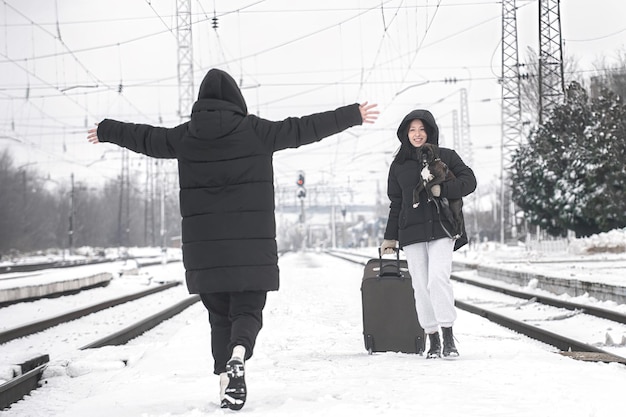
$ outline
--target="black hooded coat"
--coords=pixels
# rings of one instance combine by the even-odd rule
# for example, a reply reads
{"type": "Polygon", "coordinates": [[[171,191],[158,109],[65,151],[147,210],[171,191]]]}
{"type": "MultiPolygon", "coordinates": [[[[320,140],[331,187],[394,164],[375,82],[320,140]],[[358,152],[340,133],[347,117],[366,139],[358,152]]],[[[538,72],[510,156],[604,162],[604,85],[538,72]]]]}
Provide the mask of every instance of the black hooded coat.
{"type": "Polygon", "coordinates": [[[273,153],[281,149],[294,148],[318,141],[362,122],[358,103],[325,112],[297,118],[293,117],[280,121],[270,121],[248,114],[245,101],[238,86],[231,76],[219,69],[211,69],[201,84],[198,99],[193,106],[190,121],[172,128],[155,127],[148,125],[127,123],[106,119],[99,124],[97,132],[100,142],[111,142],[139,153],[158,158],[176,158],[178,162],[182,224],[182,246],[187,285],[190,293],[232,292],[258,290],[278,290],[279,276],[274,210],[273,153]]]}
{"type": "MultiPolygon", "coordinates": [[[[391,202],[388,220],[384,238],[390,240],[397,240],[401,248],[414,243],[425,242],[448,237],[441,223],[442,221],[447,230],[452,230],[452,226],[443,216],[439,216],[435,204],[427,201],[427,195],[425,191],[420,192],[420,205],[416,208],[412,208],[413,198],[413,191],[420,180],[420,173],[422,169],[422,162],[418,160],[417,154],[408,137],[408,129],[412,120],[419,119],[424,123],[427,135],[427,142],[438,146],[439,138],[439,129],[432,114],[426,110],[414,110],[403,119],[397,131],[397,136],[401,143],[401,147],[390,167],[388,179],[388,195],[391,202]]],[[[441,184],[441,196],[449,199],[455,199],[465,197],[475,190],[477,183],[474,173],[462,160],[454,150],[439,147],[440,158],[457,177],[441,184]]],[[[468,243],[466,232],[464,229],[462,236],[455,241],[455,250],[468,243]]]]}

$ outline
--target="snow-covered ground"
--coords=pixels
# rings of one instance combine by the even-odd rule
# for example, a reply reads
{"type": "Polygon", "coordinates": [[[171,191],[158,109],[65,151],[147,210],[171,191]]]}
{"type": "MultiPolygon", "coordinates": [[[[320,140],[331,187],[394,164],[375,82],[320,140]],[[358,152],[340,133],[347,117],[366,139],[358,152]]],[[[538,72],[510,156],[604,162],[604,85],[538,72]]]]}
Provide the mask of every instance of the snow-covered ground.
{"type": "MultiPolygon", "coordinates": [[[[428,360],[416,355],[393,353],[367,354],[363,345],[360,288],[363,268],[320,253],[288,253],[280,259],[281,291],[270,293],[254,358],[247,363],[248,402],[238,414],[256,416],[464,416],[564,416],[616,417],[623,414],[622,394],[626,373],[624,365],[581,362],[561,356],[550,347],[495,325],[482,318],[460,311],[455,331],[461,356],[455,360],[428,360]]],[[[213,375],[207,314],[199,302],[165,324],[124,346],[72,352],[63,358],[53,358],[44,380],[45,386],[9,409],[0,412],[0,417],[79,416],[153,417],[231,415],[235,412],[218,407],[218,378],[213,375]]]]}

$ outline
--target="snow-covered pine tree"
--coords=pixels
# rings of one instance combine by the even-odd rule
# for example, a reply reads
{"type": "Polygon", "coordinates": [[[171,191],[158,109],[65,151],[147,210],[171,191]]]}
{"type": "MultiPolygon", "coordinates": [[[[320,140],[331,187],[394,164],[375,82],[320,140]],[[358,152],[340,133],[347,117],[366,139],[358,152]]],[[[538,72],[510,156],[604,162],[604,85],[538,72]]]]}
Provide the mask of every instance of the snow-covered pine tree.
{"type": "Polygon", "coordinates": [[[513,153],[512,180],[513,198],[531,224],[538,225],[553,236],[566,235],[567,230],[574,230],[579,237],[626,225],[626,206],[623,192],[626,179],[626,171],[624,167],[625,153],[626,109],[618,97],[607,92],[599,99],[590,101],[584,88],[578,82],[572,82],[568,87],[565,102],[553,108],[548,119],[530,134],[528,144],[523,145],[513,153]]]}

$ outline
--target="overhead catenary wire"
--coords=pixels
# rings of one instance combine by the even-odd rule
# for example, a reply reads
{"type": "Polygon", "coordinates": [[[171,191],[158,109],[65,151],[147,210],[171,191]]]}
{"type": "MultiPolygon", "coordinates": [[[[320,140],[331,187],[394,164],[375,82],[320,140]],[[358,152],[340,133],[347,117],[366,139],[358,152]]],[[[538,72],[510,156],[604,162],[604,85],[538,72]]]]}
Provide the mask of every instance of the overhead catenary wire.
{"type": "MultiPolygon", "coordinates": [[[[379,100],[382,105],[387,105],[389,93],[400,89],[403,83],[412,83],[418,70],[421,76],[423,72],[422,62],[417,68],[414,62],[427,47],[436,45],[467,33],[483,24],[487,24],[496,18],[487,16],[485,21],[477,24],[473,21],[466,27],[459,25],[447,29],[443,35],[439,33],[435,38],[429,30],[428,37],[418,38],[414,32],[407,32],[412,23],[408,22],[401,29],[397,22],[405,16],[398,12],[405,11],[416,16],[424,10],[428,10],[428,21],[433,22],[433,12],[436,7],[465,7],[469,3],[429,2],[425,5],[403,1],[377,1],[368,4],[367,7],[342,7],[343,3],[336,8],[307,6],[305,8],[279,7],[271,8],[272,4],[266,4],[263,10],[233,8],[227,11],[217,11],[216,15],[220,17],[220,27],[223,27],[225,20],[221,18],[235,12],[238,17],[274,13],[301,13],[324,12],[340,10],[351,14],[350,18],[343,16],[336,23],[328,20],[318,20],[316,30],[310,30],[304,34],[286,32],[281,42],[272,42],[257,50],[235,50],[232,43],[228,44],[230,40],[225,38],[222,31],[213,35],[211,39],[221,49],[211,56],[210,66],[226,65],[230,68],[237,68],[233,72],[239,71],[240,80],[250,80],[255,77],[253,85],[260,86],[255,92],[257,99],[254,105],[259,109],[270,106],[274,109],[304,109],[305,105],[297,101],[324,88],[331,89],[335,88],[338,94],[354,93],[350,88],[359,83],[366,85],[369,90],[365,95],[372,96],[369,91],[384,92],[376,95],[385,99],[379,100]],[[341,75],[332,82],[316,82],[306,74],[289,67],[283,68],[284,80],[265,81],[265,76],[251,69],[254,65],[249,63],[266,54],[277,52],[289,52],[288,47],[297,46],[300,41],[315,39],[316,35],[335,30],[346,34],[350,26],[356,22],[354,14],[371,11],[371,16],[376,15],[380,24],[377,28],[378,43],[383,39],[383,32],[386,32],[383,42],[384,51],[374,60],[370,57],[374,51],[368,51],[362,68],[371,68],[375,75],[369,75],[354,66],[359,62],[343,61],[343,53],[337,69],[326,66],[312,70],[316,73],[340,71],[341,75]],[[265,93],[265,88],[285,87],[285,92],[273,97],[265,93]],[[399,36],[403,32],[413,39],[410,43],[402,44],[399,36]],[[407,69],[411,75],[404,77],[397,77],[402,69],[407,69]],[[294,81],[295,76],[305,82],[294,81]],[[380,18],[381,13],[385,13],[383,22],[380,18]],[[362,83],[367,78],[367,84],[362,83]]],[[[87,106],[84,98],[102,95],[103,99],[109,94],[115,93],[118,87],[118,80],[113,80],[115,75],[103,78],[103,82],[90,84],[62,85],[55,89],[54,83],[44,77],[48,84],[38,84],[42,81],[29,74],[28,91],[31,100],[61,97],[67,100],[81,94],[79,112],[88,112],[98,108],[98,106],[87,106]],[[47,90],[52,94],[45,94],[47,90]]],[[[153,77],[148,73],[144,80],[130,78],[120,70],[121,79],[123,76],[124,92],[129,92],[133,89],[156,87],[165,94],[171,93],[166,89],[175,88],[175,75],[168,77],[153,77]]],[[[18,90],[3,90],[0,85],[0,100],[18,100],[23,93],[18,90]]],[[[194,23],[206,28],[210,27],[212,14],[198,13],[194,15],[194,23]]],[[[67,37],[67,33],[61,33],[66,25],[73,23],[66,20],[59,20],[58,12],[50,25],[58,25],[57,33],[67,37]]],[[[30,67],[33,73],[38,73],[38,57],[33,52],[27,60],[26,68],[30,67]]],[[[143,114],[142,118],[149,120],[157,119],[156,112],[138,105],[143,114]]],[[[69,124],[66,131],[80,131],[80,124],[72,124],[69,116],[60,119],[69,124]]],[[[156,9],[156,2],[150,3],[159,13],[151,19],[162,19],[164,25],[170,17],[156,9]]],[[[127,38],[113,44],[107,44],[108,48],[115,46],[120,51],[129,39],[127,38]]],[[[52,56],[59,58],[64,55],[71,57],[68,51],[60,48],[52,56]]],[[[393,132],[392,122],[381,120],[383,127],[390,127],[384,131],[393,132]]],[[[471,4],[482,5],[499,4],[494,1],[484,2],[476,1],[471,4]]],[[[341,141],[349,144],[352,139],[347,135],[341,137],[341,141]]],[[[203,68],[199,67],[198,74],[205,72],[209,65],[205,63],[203,68]]],[[[363,21],[371,24],[372,18],[363,14],[363,21]]],[[[436,82],[435,78],[425,73],[424,78],[436,82]]],[[[127,117],[133,117],[132,113],[138,109],[131,109],[127,117]]],[[[488,80],[484,77],[475,77],[491,82],[495,76],[488,80]]],[[[437,27],[439,23],[435,19],[432,28],[437,27]]],[[[172,123],[175,119],[166,117],[166,121],[172,123]]],[[[12,54],[9,59],[22,59],[12,54]]],[[[37,49],[38,55],[43,56],[41,49],[37,49]]],[[[50,33],[54,34],[55,30],[51,26],[50,33]]],[[[169,23],[168,28],[170,32],[173,26],[169,23]]],[[[251,85],[249,83],[243,83],[242,87],[251,85]]],[[[244,41],[240,35],[239,44],[244,41]]],[[[128,99],[135,101],[129,94],[128,99]]],[[[158,31],[149,31],[155,35],[158,31]]],[[[31,131],[25,137],[31,137],[31,131]]],[[[75,53],[81,49],[74,48],[75,53]]],[[[376,41],[371,41],[373,47],[376,41]]],[[[94,47],[89,51],[96,51],[94,47]]],[[[263,2],[254,2],[253,5],[263,2]]],[[[107,22],[106,18],[100,21],[107,22]]],[[[122,16],[119,20],[126,19],[122,16]]],[[[155,36],[161,36],[162,32],[155,36]]],[[[459,76],[459,82],[463,79],[459,76]]],[[[329,99],[323,101],[333,101],[329,99]]]]}
{"type": "MultiPolygon", "coordinates": [[[[32,23],[31,24],[58,41],[80,67],[84,70],[87,75],[98,83],[106,85],[102,80],[98,79],[82,62],[77,56],[74,51],[72,51],[62,39],[60,33],[60,28],[57,23],[57,36],[41,26],[29,18],[16,8],[10,5],[5,0],[5,4],[11,8],[15,12],[32,23]]],[[[17,61],[3,54],[2,55],[10,62],[19,66],[17,61]]],[[[134,106],[130,101],[126,100],[132,108],[134,106]]],[[[62,93],[65,93],[58,87],[54,87],[62,93]]],[[[76,104],[82,107],[82,104],[72,100],[76,104]]],[[[141,114],[141,110],[137,107],[134,108],[141,114]]],[[[106,86],[110,88],[112,86],[106,86]]]]}
{"type": "MultiPolygon", "coordinates": [[[[261,51],[258,51],[250,55],[245,56],[237,58],[233,58],[229,60],[225,59],[220,63],[215,64],[218,65],[224,64],[225,65],[238,59],[243,60],[250,57],[250,56],[254,56],[269,52],[298,41],[320,33],[336,26],[338,24],[333,24],[317,31],[305,35],[291,40],[280,45],[275,45],[265,49],[261,51]]],[[[449,36],[457,36],[467,31],[472,29],[477,26],[481,25],[493,19],[491,18],[476,25],[460,30],[449,36]]],[[[153,82],[148,81],[147,83],[158,84],[162,83],[164,81],[172,80],[176,78],[174,74],[173,76],[152,81],[153,82]]],[[[417,57],[417,52],[423,46],[418,46],[417,48],[408,52],[417,57]]],[[[202,19],[197,22],[205,21],[209,19],[208,15],[205,15],[203,19],[202,19]]],[[[205,72],[205,68],[201,68],[196,70],[195,72],[205,72]]],[[[118,47],[124,44],[128,41],[122,41],[117,44],[118,47]]],[[[343,24],[352,19],[352,18],[343,21],[339,23],[339,25],[343,24]]],[[[139,85],[129,83],[126,85],[129,87],[139,85]]],[[[364,10],[367,12],[375,9],[374,7],[364,10]]],[[[370,72],[377,66],[371,65],[370,72]]],[[[404,57],[401,55],[395,58],[397,59],[401,59],[404,57]]],[[[385,61],[384,64],[387,64],[391,61],[385,61]]],[[[366,80],[361,76],[362,82],[366,80]]],[[[411,67],[411,66],[408,67],[407,74],[411,67]]],[[[435,45],[432,43],[425,46],[435,45]]],[[[111,88],[104,88],[105,91],[111,88]]],[[[113,45],[108,45],[104,47],[109,47],[113,45]]],[[[168,31],[172,30],[168,27],[168,31]]],[[[421,42],[422,45],[425,38],[421,42]]],[[[432,19],[431,21],[429,28],[432,23],[432,19]]],[[[440,0],[438,4],[442,3],[440,0]]],[[[99,91],[95,90],[94,93],[99,91]]],[[[481,2],[476,4],[482,4],[481,2]]],[[[242,9],[238,9],[239,12],[242,9]]],[[[134,39],[140,39],[139,37],[134,39]]],[[[294,97],[292,94],[290,97],[294,97]]],[[[256,4],[261,2],[257,2],[256,4]]],[[[164,20],[160,18],[162,21],[164,20]]]]}

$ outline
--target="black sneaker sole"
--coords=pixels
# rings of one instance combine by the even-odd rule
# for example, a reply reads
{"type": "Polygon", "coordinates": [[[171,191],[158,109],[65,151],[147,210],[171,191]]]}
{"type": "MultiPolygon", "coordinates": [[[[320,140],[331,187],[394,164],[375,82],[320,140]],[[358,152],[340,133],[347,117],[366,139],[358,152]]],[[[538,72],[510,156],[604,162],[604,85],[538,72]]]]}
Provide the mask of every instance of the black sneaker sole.
{"type": "Polygon", "coordinates": [[[221,403],[221,408],[228,408],[232,410],[240,410],[244,405],[246,400],[247,390],[246,390],[244,365],[242,361],[235,359],[228,361],[226,368],[226,372],[229,378],[229,383],[225,391],[225,396],[221,403]]]}

